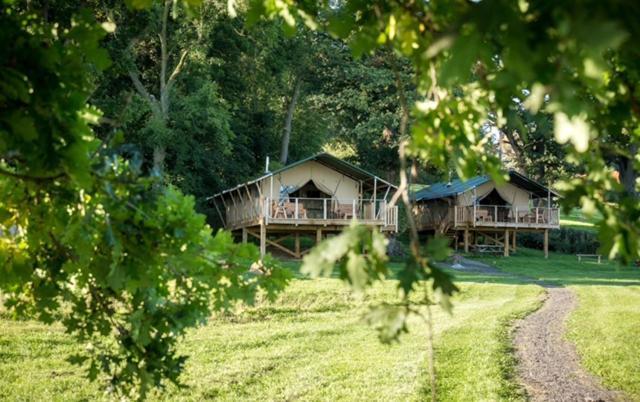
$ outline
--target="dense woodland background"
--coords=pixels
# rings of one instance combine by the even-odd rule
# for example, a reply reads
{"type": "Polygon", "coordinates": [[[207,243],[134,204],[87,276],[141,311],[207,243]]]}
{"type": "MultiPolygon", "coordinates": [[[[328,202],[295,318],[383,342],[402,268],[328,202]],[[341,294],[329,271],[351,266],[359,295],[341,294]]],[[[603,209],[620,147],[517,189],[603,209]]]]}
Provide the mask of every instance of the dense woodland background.
{"type": "MultiPolygon", "coordinates": [[[[115,22],[118,30],[103,41],[115,63],[105,73],[96,77],[98,87],[91,101],[104,112],[104,123],[96,131],[103,140],[120,131],[125,133],[125,141],[145,168],[162,170],[167,180],[196,197],[198,209],[206,214],[211,223],[216,223],[216,216],[206,197],[258,175],[264,170],[266,157],[270,156],[272,169],[320,151],[328,151],[392,181],[398,181],[398,147],[401,112],[398,81],[412,104],[416,94],[411,64],[392,51],[379,50],[373,54],[355,58],[347,45],[323,32],[313,31],[300,24],[294,34],[288,34],[281,21],[263,21],[248,28],[242,15],[231,19],[224,3],[204,1],[196,18],[180,18],[158,5],[147,10],[133,11],[116,2],[86,2],[99,19],[115,22]]],[[[515,97],[512,112],[515,118],[502,128],[489,120],[484,125],[484,134],[491,137],[492,151],[500,155],[507,167],[517,169],[545,183],[550,183],[571,168],[564,163],[562,146],[547,140],[553,128],[552,117],[543,113],[531,115],[515,97]]],[[[422,183],[451,178],[453,171],[436,170],[426,161],[419,161],[412,181],[422,183]]],[[[72,12],[51,3],[49,13],[72,12]]]]}

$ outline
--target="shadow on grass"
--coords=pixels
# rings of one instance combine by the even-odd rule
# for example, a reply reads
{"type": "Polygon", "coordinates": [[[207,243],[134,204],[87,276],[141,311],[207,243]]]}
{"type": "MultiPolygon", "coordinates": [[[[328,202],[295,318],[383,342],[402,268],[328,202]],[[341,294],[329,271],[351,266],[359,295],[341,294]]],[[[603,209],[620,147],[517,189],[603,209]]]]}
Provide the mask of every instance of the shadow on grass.
{"type": "MultiPolygon", "coordinates": [[[[519,248],[515,255],[509,257],[495,256],[467,256],[473,260],[496,268],[500,271],[494,273],[476,272],[471,272],[446,268],[444,270],[454,276],[454,281],[461,283],[482,283],[515,285],[536,283],[536,281],[543,281],[548,284],[556,284],[560,286],[578,285],[583,286],[591,285],[596,286],[640,286],[640,268],[633,266],[623,266],[614,261],[605,260],[600,264],[590,261],[578,262],[576,256],[572,255],[553,253],[546,259],[541,251],[519,248]]],[[[292,271],[297,279],[311,279],[300,272],[301,261],[284,261],[283,265],[292,271]]],[[[388,264],[390,275],[389,279],[395,279],[404,266],[403,262],[393,261],[388,264]]],[[[335,268],[330,278],[339,278],[339,271],[335,268]]]]}
{"type": "Polygon", "coordinates": [[[615,261],[604,260],[601,264],[589,261],[578,262],[577,257],[573,255],[554,253],[550,253],[549,258],[545,259],[542,251],[527,249],[519,249],[515,255],[508,257],[487,256],[473,257],[473,259],[495,267],[506,273],[535,279],[564,286],[578,285],[583,286],[640,286],[640,268],[633,266],[623,266],[615,261]]]}

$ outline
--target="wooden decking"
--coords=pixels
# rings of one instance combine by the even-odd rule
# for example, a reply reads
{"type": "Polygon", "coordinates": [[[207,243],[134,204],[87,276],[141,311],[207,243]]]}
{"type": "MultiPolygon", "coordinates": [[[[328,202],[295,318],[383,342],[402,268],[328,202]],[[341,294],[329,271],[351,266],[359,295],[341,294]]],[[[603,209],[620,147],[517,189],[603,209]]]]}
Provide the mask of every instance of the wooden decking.
{"type": "Polygon", "coordinates": [[[308,237],[315,239],[316,245],[327,234],[338,233],[354,221],[384,232],[398,232],[398,206],[389,206],[385,200],[337,200],[329,198],[312,199],[308,198],[289,198],[285,200],[274,200],[267,198],[238,197],[225,204],[224,224],[227,229],[241,234],[243,243],[252,238],[259,240],[261,255],[265,254],[268,247],[294,258],[301,258],[308,250],[301,250],[301,238],[308,237]],[[286,245],[288,238],[293,238],[294,246],[286,245]]]}
{"type": "Polygon", "coordinates": [[[385,200],[354,200],[338,201],[326,198],[320,199],[291,198],[287,200],[273,200],[266,198],[264,199],[252,199],[248,201],[227,206],[225,227],[232,230],[255,226],[262,224],[267,226],[276,225],[294,228],[330,228],[337,227],[342,228],[351,224],[353,220],[365,225],[379,228],[384,231],[398,231],[397,206],[389,207],[385,200]]]}
{"type": "Polygon", "coordinates": [[[428,207],[417,211],[419,230],[432,230],[437,228],[449,230],[460,230],[472,228],[489,228],[530,229],[534,230],[549,229],[556,229],[560,227],[558,208],[537,207],[529,208],[521,208],[509,206],[457,206],[449,207],[447,211],[438,214],[431,212],[428,207]]]}

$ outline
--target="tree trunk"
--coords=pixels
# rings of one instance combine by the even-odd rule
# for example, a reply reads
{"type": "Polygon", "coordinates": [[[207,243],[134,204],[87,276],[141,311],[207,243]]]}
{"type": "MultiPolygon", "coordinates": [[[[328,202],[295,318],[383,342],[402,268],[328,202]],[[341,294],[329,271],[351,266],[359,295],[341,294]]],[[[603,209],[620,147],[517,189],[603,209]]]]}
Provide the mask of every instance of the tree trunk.
{"type": "MultiPolygon", "coordinates": [[[[636,190],[636,181],[638,177],[638,172],[634,168],[634,160],[630,158],[625,157],[621,157],[619,165],[620,180],[626,192],[637,198],[640,194],[636,190]]],[[[632,144],[630,148],[631,155],[635,155],[638,151],[638,147],[636,144],[632,144]]]]}
{"type": "Polygon", "coordinates": [[[291,135],[293,118],[295,110],[299,97],[301,89],[302,84],[302,80],[296,78],[295,82],[292,96],[288,105],[287,110],[284,131],[281,146],[280,163],[284,165],[287,164],[290,139],[291,135]]]}
{"type": "MultiPolygon", "coordinates": [[[[516,161],[514,161],[520,170],[524,170],[525,157],[522,145],[518,141],[515,135],[515,132],[506,127],[502,128],[504,129],[500,129],[501,134],[503,132],[516,156],[516,161]]],[[[502,146],[502,141],[500,145],[502,146]]]]}
{"type": "Polygon", "coordinates": [[[161,175],[163,174],[165,157],[166,153],[165,147],[161,145],[156,145],[153,150],[153,169],[154,173],[161,175]]]}
{"type": "MultiPolygon", "coordinates": [[[[171,0],[164,0],[164,8],[161,17],[161,25],[159,35],[160,47],[159,96],[157,100],[144,86],[140,80],[136,68],[129,70],[129,74],[136,90],[149,104],[152,110],[153,118],[157,119],[162,122],[163,126],[166,126],[169,118],[171,90],[186,61],[188,53],[188,49],[183,49],[179,59],[169,77],[167,77],[169,60],[170,57],[167,44],[167,27],[170,8],[174,1],[171,0]]],[[[153,171],[161,176],[164,172],[166,151],[166,145],[162,143],[156,143],[153,148],[153,171]]]]}

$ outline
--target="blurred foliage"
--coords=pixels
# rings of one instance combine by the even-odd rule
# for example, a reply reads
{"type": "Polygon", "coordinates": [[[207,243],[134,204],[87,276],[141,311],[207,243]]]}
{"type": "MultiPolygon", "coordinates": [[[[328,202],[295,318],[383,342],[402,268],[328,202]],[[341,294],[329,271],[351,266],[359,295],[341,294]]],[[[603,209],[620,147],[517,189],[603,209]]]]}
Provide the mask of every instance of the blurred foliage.
{"type": "Polygon", "coordinates": [[[396,340],[402,333],[407,332],[407,320],[409,316],[416,314],[422,317],[424,313],[419,307],[429,307],[433,302],[430,295],[432,290],[442,308],[450,312],[451,308],[450,298],[458,289],[453,283],[453,278],[434,263],[448,257],[450,251],[447,246],[448,239],[439,237],[431,239],[426,250],[429,259],[410,254],[404,259],[406,263],[402,269],[393,275],[388,271],[387,238],[380,232],[354,222],[351,226],[338,235],[325,240],[304,257],[301,273],[313,276],[332,276],[333,270],[337,268],[339,278],[347,282],[357,292],[362,292],[375,282],[395,275],[399,279],[398,287],[402,296],[401,302],[396,304],[383,304],[372,306],[366,320],[378,331],[380,340],[386,343],[396,340]]]}

